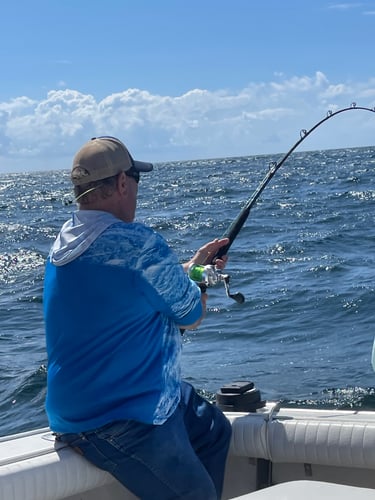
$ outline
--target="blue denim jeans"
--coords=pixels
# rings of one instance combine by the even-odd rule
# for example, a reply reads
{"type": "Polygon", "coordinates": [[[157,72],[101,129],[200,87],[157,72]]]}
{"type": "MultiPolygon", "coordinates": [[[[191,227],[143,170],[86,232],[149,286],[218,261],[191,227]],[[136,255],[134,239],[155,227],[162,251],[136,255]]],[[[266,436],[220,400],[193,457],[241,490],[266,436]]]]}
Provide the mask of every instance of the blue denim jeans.
{"type": "Polygon", "coordinates": [[[172,416],[163,425],[151,425],[131,420],[117,421],[93,431],[76,434],[61,434],[58,439],[77,449],[91,462],[100,468],[108,471],[132,492],[143,500],[170,500],[174,499],[195,500],[218,500],[221,496],[225,465],[231,434],[231,425],[219,409],[198,395],[191,385],[183,382],[181,387],[182,395],[180,404],[172,416]]]}

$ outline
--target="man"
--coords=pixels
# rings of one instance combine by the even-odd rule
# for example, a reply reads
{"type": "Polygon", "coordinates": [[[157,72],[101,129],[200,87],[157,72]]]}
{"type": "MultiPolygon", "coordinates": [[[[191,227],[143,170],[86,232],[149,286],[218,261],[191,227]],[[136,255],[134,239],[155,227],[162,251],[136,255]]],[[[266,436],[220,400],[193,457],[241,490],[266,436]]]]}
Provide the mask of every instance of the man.
{"type": "MultiPolygon", "coordinates": [[[[182,265],[162,237],[150,228],[134,221],[140,172],[149,172],[154,167],[148,163],[134,161],[123,143],[114,137],[93,138],[81,148],[74,158],[71,176],[79,209],[63,226],[51,250],[46,267],[44,301],[48,363],[46,408],[51,428],[60,440],[67,443],[97,466],[108,471],[140,498],[156,500],[175,499],[207,500],[220,498],[225,464],[231,432],[230,424],[219,410],[199,396],[191,385],[180,380],[181,329],[194,328],[200,324],[205,312],[207,295],[185,274],[189,264],[206,264],[228,240],[215,240],[203,246],[188,263],[182,265]]],[[[218,267],[225,267],[226,257],[217,262],[218,267]]]]}

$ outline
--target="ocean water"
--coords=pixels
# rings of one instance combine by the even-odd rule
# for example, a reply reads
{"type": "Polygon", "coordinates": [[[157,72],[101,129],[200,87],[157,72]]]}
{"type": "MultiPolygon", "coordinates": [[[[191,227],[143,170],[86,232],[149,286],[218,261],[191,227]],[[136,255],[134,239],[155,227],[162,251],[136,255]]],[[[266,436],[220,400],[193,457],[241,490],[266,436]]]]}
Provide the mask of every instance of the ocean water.
{"type": "MultiPolygon", "coordinates": [[[[283,405],[308,405],[314,407],[375,409],[375,376],[371,364],[371,353],[374,336],[375,236],[375,147],[294,153],[279,170],[265,189],[231,248],[226,271],[231,275],[231,292],[241,291],[247,298],[242,306],[227,297],[222,285],[209,289],[209,309],[205,320],[198,330],[186,333],[183,338],[183,374],[211,400],[222,384],[237,380],[253,380],[265,400],[282,400],[283,405]]],[[[44,404],[46,388],[46,360],[42,307],[44,263],[56,233],[74,209],[68,170],[32,173],[0,174],[0,436],[47,425],[44,404]]],[[[264,176],[271,162],[281,159],[275,155],[163,163],[157,164],[153,173],[141,177],[137,218],[163,234],[182,260],[187,259],[205,242],[222,235],[264,176]]]]}

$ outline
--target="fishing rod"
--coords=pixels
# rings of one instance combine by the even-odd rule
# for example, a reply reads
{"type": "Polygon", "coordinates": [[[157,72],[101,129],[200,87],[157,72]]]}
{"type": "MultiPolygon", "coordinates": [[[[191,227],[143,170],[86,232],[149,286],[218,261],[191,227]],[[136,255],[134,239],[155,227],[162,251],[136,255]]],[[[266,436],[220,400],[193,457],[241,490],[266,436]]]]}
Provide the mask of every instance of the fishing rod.
{"type": "Polygon", "coordinates": [[[243,206],[238,215],[223,234],[221,238],[229,238],[228,244],[220,248],[208,266],[196,266],[191,273],[195,272],[197,279],[200,275],[201,280],[209,287],[223,280],[227,295],[239,303],[244,303],[244,296],[240,293],[231,294],[229,288],[229,275],[223,275],[214,266],[215,260],[227,254],[231,246],[248,218],[252,208],[265,188],[278,170],[295,150],[311,133],[328,120],[344,112],[352,110],[363,110],[375,113],[375,108],[357,106],[355,102],[348,107],[340,109],[334,112],[329,110],[326,116],[318,122],[309,130],[302,129],[300,133],[300,137],[279,162],[271,162],[268,171],[256,189],[243,206]]]}

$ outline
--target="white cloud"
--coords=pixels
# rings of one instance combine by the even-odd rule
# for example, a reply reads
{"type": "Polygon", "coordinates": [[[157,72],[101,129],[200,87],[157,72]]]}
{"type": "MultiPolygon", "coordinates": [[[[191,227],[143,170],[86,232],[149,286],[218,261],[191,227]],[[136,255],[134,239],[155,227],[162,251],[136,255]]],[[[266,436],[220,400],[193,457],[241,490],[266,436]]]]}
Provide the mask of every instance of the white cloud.
{"type": "MultiPolygon", "coordinates": [[[[331,4],[326,8],[341,11],[348,11],[353,9],[362,9],[366,7],[366,5],[362,2],[356,2],[352,3],[345,3],[331,4]]],[[[361,14],[366,16],[367,15],[375,15],[375,10],[367,10],[363,11],[361,10],[361,14]]]]}
{"type": "MultiPolygon", "coordinates": [[[[0,172],[18,165],[20,169],[33,168],[66,168],[78,147],[92,136],[106,134],[119,136],[128,145],[134,156],[151,161],[158,161],[246,155],[287,151],[297,138],[301,128],[309,129],[331,109],[337,109],[349,106],[354,101],[363,106],[373,107],[375,103],[375,78],[365,82],[330,82],[327,76],[318,71],[314,76],[295,76],[288,78],[281,74],[275,75],[275,81],[259,83],[250,83],[239,91],[193,89],[182,95],[175,97],[152,94],[146,90],[130,89],[110,95],[99,101],[92,95],[69,89],[51,90],[44,99],[37,101],[24,96],[0,104],[0,172]]],[[[338,147],[372,145],[375,137],[375,116],[365,116],[358,113],[349,120],[338,120],[336,125],[306,141],[306,149],[321,149],[338,147]]]]}
{"type": "Polygon", "coordinates": [[[358,2],[354,2],[356,3],[346,3],[332,4],[328,6],[329,9],[344,10],[348,10],[350,9],[362,7],[363,4],[358,2]]]}

